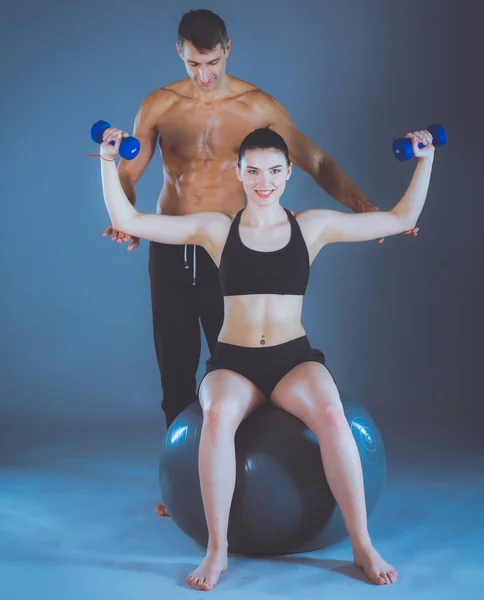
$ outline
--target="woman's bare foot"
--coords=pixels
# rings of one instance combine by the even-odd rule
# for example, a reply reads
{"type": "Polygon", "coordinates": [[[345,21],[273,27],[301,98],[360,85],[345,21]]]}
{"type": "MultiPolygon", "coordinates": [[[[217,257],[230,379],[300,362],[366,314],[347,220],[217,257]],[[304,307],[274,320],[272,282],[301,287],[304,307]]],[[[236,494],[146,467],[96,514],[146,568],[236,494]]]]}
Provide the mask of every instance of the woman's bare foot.
{"type": "Polygon", "coordinates": [[[168,510],[165,504],[163,503],[161,503],[156,506],[155,511],[159,516],[165,517],[169,517],[170,515],[168,510]]]}
{"type": "Polygon", "coordinates": [[[398,577],[397,571],[385,561],[382,558],[376,550],[371,545],[368,549],[364,549],[357,552],[354,550],[354,561],[355,565],[361,567],[364,571],[371,583],[378,585],[390,584],[396,582],[398,577]]]}
{"type": "Polygon", "coordinates": [[[227,555],[227,551],[221,551],[219,552],[208,550],[205,558],[199,567],[187,576],[187,582],[189,586],[197,590],[204,591],[209,591],[216,585],[222,572],[226,571],[228,566],[227,555]]]}

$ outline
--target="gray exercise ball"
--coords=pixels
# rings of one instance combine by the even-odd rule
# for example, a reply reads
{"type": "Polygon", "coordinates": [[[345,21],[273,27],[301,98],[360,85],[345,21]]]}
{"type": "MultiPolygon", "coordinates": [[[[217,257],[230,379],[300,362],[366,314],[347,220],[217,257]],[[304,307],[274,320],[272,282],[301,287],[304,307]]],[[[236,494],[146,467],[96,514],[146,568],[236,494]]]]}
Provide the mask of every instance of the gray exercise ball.
{"type": "MultiPolygon", "coordinates": [[[[230,515],[228,537],[229,553],[249,555],[278,555],[312,551],[337,543],[347,536],[342,516],[326,481],[317,438],[300,420],[285,412],[268,404],[258,410],[242,423],[236,435],[236,486],[230,515]]],[[[202,421],[202,411],[197,401],[185,409],[171,425],[166,435],[161,454],[159,475],[162,497],[178,527],[202,546],[207,546],[208,536],[198,474],[198,453],[202,421]]],[[[381,435],[375,422],[365,408],[341,394],[344,411],[357,445],[363,468],[367,514],[371,514],[384,484],[386,471],[386,455],[381,435]]]]}

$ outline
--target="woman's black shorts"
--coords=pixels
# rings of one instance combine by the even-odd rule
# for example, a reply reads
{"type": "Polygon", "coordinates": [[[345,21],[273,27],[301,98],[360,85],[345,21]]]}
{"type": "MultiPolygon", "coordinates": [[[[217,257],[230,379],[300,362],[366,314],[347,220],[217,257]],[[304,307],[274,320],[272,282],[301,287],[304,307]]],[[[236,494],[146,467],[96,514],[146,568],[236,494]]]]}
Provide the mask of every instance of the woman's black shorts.
{"type": "Polygon", "coordinates": [[[217,342],[213,355],[206,363],[207,369],[205,375],[216,370],[227,369],[236,372],[251,381],[255,386],[259,388],[267,400],[278,383],[287,373],[300,364],[308,362],[315,362],[325,365],[325,356],[320,350],[312,349],[306,335],[279,345],[263,347],[244,347],[221,342],[217,342]]]}

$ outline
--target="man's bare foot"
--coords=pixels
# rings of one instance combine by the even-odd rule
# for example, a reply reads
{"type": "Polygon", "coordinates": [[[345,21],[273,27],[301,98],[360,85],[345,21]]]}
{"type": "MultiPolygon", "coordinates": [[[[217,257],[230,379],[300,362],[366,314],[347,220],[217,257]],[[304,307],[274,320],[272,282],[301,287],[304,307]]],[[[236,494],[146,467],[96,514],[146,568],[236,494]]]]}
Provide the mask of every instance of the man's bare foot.
{"type": "Polygon", "coordinates": [[[398,575],[397,571],[385,561],[382,558],[372,545],[368,550],[354,551],[354,562],[356,566],[363,568],[364,571],[371,583],[378,585],[382,585],[394,583],[397,581],[398,575]]]}
{"type": "Polygon", "coordinates": [[[161,503],[156,506],[155,511],[159,516],[165,517],[169,517],[170,515],[168,510],[165,504],[161,503]]]}
{"type": "Polygon", "coordinates": [[[228,566],[227,555],[226,551],[219,552],[211,551],[209,550],[201,565],[187,577],[187,582],[189,586],[197,590],[204,591],[209,591],[216,585],[222,572],[226,571],[228,566]]]}

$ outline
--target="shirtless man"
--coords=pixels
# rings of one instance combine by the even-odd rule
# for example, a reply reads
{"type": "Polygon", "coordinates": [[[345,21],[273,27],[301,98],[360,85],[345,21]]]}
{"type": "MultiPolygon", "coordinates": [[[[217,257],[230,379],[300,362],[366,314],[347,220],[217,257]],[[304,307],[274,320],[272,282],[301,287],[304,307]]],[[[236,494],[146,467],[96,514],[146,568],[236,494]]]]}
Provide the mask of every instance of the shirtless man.
{"type": "MultiPolygon", "coordinates": [[[[121,160],[119,170],[120,183],[133,206],[136,200],[135,186],[149,163],[158,144],[162,155],[164,181],[158,201],[157,212],[168,215],[182,215],[204,211],[216,211],[231,215],[245,206],[245,195],[235,169],[240,143],[249,132],[261,127],[268,127],[278,132],[286,141],[289,148],[291,161],[313,177],[316,183],[335,199],[357,213],[378,210],[342,171],[332,159],[297,129],[284,107],[275,99],[254,85],[226,74],[226,63],[231,47],[223,20],[208,10],[196,10],[184,14],[179,24],[177,50],[185,65],[188,77],[159,89],[148,95],[137,113],[133,135],[140,139],[141,149],[137,157],[131,161],[121,160]]],[[[200,320],[205,334],[209,351],[213,352],[223,319],[223,299],[214,262],[203,247],[170,245],[150,242],[149,264],[155,348],[160,372],[163,394],[162,407],[165,413],[167,428],[185,407],[196,401],[196,374],[200,356],[200,320]]],[[[108,227],[104,234],[119,243],[129,241],[128,251],[140,244],[138,239],[108,227]]],[[[163,504],[156,511],[161,515],[169,514],[163,504]]]]}

